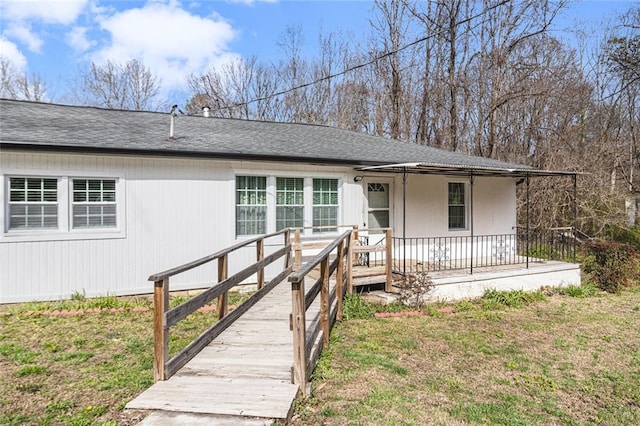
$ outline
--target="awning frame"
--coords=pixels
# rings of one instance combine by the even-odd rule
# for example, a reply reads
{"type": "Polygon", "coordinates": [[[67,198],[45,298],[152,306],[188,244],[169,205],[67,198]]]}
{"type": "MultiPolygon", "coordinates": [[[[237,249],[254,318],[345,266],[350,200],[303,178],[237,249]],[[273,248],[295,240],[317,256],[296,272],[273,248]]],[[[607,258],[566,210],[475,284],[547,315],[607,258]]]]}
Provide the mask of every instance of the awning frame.
{"type": "MultiPolygon", "coordinates": [[[[406,245],[406,186],[409,174],[425,174],[464,177],[469,178],[470,188],[470,232],[473,240],[473,225],[474,221],[473,212],[473,196],[474,178],[481,176],[518,178],[526,183],[526,249],[527,255],[526,268],[530,267],[528,254],[530,223],[530,195],[529,190],[531,177],[572,177],[573,185],[573,211],[574,215],[573,222],[574,229],[576,229],[578,216],[577,199],[577,175],[587,175],[583,172],[565,171],[554,171],[540,170],[523,166],[514,168],[506,168],[483,166],[457,165],[430,163],[400,163],[383,165],[360,167],[354,169],[360,172],[375,172],[399,174],[402,176],[402,198],[403,217],[402,222],[402,233],[403,245],[406,245]]],[[[470,269],[473,275],[473,262],[470,269]]],[[[574,247],[574,262],[576,255],[574,247]]]]}

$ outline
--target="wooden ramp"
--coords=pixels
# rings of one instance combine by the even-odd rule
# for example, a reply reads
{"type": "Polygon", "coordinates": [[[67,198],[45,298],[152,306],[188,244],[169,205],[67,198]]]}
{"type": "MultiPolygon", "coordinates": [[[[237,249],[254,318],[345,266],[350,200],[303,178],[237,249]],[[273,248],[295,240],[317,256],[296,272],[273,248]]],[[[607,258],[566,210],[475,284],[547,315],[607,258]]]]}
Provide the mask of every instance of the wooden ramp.
{"type": "Polygon", "coordinates": [[[220,416],[218,424],[240,424],[249,418],[286,420],[290,417],[292,404],[298,392],[299,386],[291,383],[291,370],[293,362],[293,352],[292,333],[289,326],[289,316],[291,312],[291,285],[285,280],[268,293],[168,380],[158,382],[127,404],[126,408],[133,409],[160,410],[173,413],[156,424],[184,423],[176,417],[176,413],[194,413],[200,417],[208,415],[203,421],[209,424],[216,424],[213,416],[220,416]],[[167,419],[176,418],[176,422],[167,419]]]}
{"type": "Polygon", "coordinates": [[[296,243],[296,270],[291,263],[292,246],[289,236],[289,229],[274,233],[240,242],[231,247],[149,277],[154,286],[154,385],[127,404],[126,408],[151,410],[152,414],[142,422],[147,425],[182,424],[262,424],[273,420],[286,422],[290,418],[293,402],[298,394],[308,395],[310,377],[322,350],[329,345],[330,330],[335,321],[342,319],[342,300],[346,290],[350,291],[352,258],[351,245],[352,229],[341,234],[304,265],[300,263],[303,243],[296,243]],[[218,301],[218,322],[204,332],[172,358],[168,359],[168,345],[171,327],[216,297],[218,301]],[[170,277],[217,261],[218,283],[171,309],[169,302],[170,277]],[[252,276],[256,277],[258,291],[231,312],[227,312],[227,294],[230,289],[252,276]],[[228,255],[251,246],[256,250],[256,262],[228,277],[228,255]],[[264,268],[281,257],[283,261],[283,270],[267,283],[264,279],[264,268]],[[265,255],[265,240],[284,236],[281,248],[272,244],[268,245],[270,254],[265,255]]]}

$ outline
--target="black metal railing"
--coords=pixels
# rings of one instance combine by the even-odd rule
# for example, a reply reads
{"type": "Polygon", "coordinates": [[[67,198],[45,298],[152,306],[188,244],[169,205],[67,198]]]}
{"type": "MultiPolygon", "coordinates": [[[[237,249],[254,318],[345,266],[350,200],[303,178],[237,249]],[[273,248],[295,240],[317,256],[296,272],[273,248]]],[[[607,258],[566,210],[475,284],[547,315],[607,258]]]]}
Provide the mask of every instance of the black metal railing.
{"type": "Polygon", "coordinates": [[[413,237],[409,238],[393,237],[393,245],[394,271],[401,273],[423,273],[453,270],[468,270],[470,274],[477,268],[507,265],[514,265],[553,260],[575,262],[576,248],[576,238],[572,228],[556,228],[544,231],[516,228],[513,233],[503,234],[451,237],[413,237]]]}

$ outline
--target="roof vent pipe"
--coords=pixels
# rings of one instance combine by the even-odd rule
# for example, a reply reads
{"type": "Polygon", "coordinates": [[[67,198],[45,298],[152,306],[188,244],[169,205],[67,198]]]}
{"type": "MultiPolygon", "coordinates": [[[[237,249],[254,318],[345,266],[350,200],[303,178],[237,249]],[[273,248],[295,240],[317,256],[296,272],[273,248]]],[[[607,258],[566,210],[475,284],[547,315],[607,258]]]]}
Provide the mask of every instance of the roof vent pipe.
{"type": "Polygon", "coordinates": [[[203,105],[202,110],[203,117],[210,117],[210,107],[208,106],[204,106],[203,105]]]}
{"type": "Polygon", "coordinates": [[[173,105],[171,109],[170,117],[170,121],[169,138],[172,139],[174,138],[175,118],[176,116],[177,105],[173,105]]]}

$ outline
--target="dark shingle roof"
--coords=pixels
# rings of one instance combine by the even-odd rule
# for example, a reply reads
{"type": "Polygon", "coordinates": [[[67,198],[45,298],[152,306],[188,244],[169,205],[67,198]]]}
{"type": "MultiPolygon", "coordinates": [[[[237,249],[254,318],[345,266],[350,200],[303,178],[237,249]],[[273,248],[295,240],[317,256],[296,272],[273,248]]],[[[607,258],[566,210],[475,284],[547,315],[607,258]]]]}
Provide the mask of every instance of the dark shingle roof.
{"type": "Polygon", "coordinates": [[[8,100],[0,102],[0,147],[8,148],[53,149],[63,151],[82,151],[155,155],[228,158],[254,160],[274,160],[364,166],[416,162],[467,168],[510,169],[524,170],[528,167],[438,149],[325,126],[185,116],[177,116],[175,122],[175,139],[169,139],[170,113],[124,111],[8,100]]]}

